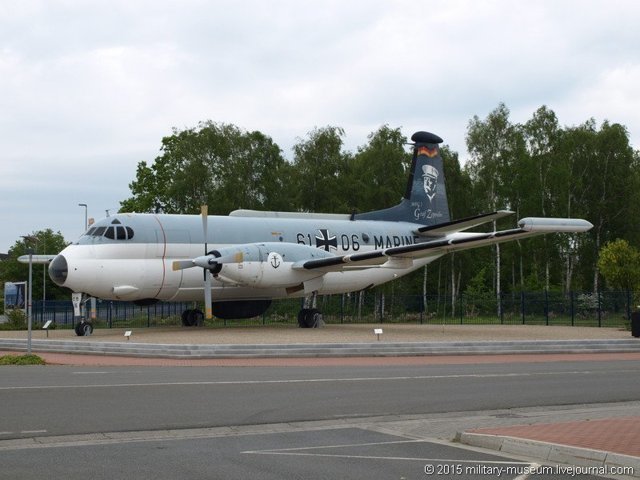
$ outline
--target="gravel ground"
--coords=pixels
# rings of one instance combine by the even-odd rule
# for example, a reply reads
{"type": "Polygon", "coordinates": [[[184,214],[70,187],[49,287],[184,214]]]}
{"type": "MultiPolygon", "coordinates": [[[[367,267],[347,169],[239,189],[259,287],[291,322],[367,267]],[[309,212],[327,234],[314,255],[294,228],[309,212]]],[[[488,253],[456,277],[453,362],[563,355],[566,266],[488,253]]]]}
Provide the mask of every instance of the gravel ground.
{"type": "MultiPolygon", "coordinates": [[[[382,328],[384,332],[379,341],[388,342],[424,342],[538,340],[596,339],[623,339],[632,338],[630,332],[616,328],[512,325],[447,325],[363,324],[335,325],[331,324],[319,329],[301,329],[296,326],[274,326],[211,328],[196,327],[132,328],[131,342],[140,343],[175,344],[285,344],[308,343],[367,343],[376,341],[375,328],[382,328]]],[[[123,336],[126,329],[96,329],[91,337],[77,337],[72,330],[53,330],[49,332],[49,338],[54,339],[114,342],[126,341],[123,336]]],[[[0,331],[0,338],[27,338],[27,331],[0,331]]],[[[32,333],[32,339],[46,339],[46,333],[35,329],[32,333]]]]}

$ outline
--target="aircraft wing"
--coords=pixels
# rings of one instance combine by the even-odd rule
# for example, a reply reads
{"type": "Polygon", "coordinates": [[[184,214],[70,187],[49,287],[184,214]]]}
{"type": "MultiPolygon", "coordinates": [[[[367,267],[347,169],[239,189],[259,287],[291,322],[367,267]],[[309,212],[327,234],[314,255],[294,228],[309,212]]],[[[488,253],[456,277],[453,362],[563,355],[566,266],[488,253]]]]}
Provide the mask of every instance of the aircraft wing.
{"type": "Polygon", "coordinates": [[[468,249],[524,238],[550,233],[579,233],[588,231],[593,226],[590,222],[580,219],[556,218],[536,218],[531,217],[520,220],[518,228],[507,230],[483,233],[457,233],[429,241],[410,245],[389,248],[368,252],[326,258],[301,261],[293,265],[294,269],[312,270],[317,269],[326,272],[347,270],[361,268],[370,268],[374,266],[380,266],[389,262],[388,267],[406,268],[406,262],[416,259],[437,256],[450,252],[468,249]]]}
{"type": "Polygon", "coordinates": [[[506,210],[502,210],[494,212],[481,214],[453,221],[418,228],[415,233],[421,236],[434,237],[444,236],[450,233],[458,232],[472,228],[513,214],[514,212],[506,210]]]}

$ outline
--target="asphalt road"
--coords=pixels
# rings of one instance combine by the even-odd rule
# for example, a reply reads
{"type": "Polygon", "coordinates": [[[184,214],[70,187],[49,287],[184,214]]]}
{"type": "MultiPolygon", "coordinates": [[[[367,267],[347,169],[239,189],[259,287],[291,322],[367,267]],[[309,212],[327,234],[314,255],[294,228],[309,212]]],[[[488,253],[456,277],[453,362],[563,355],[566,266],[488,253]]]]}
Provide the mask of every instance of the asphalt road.
{"type": "Polygon", "coordinates": [[[248,425],[384,415],[409,415],[443,412],[457,412],[534,406],[631,401],[640,398],[640,367],[634,362],[567,362],[551,364],[512,364],[293,368],[289,367],[227,368],[134,367],[122,368],[35,367],[21,368],[6,367],[0,370],[0,404],[2,408],[0,439],[15,438],[39,432],[43,435],[63,435],[102,432],[210,427],[236,425],[248,425]]]}
{"type": "MultiPolygon", "coordinates": [[[[640,368],[632,361],[364,367],[269,367],[249,368],[219,367],[123,367],[119,368],[37,367],[0,367],[0,478],[134,478],[369,478],[447,478],[446,465],[464,469],[460,478],[499,478],[485,474],[483,466],[528,465],[506,458],[375,431],[330,425],[338,420],[391,415],[416,415],[514,408],[631,401],[640,399],[640,368]],[[26,445],[2,449],[10,439],[60,436],[60,445],[26,445]],[[200,432],[177,438],[154,436],[153,432],[207,429],[214,427],[229,428],[226,432],[200,436],[200,432]],[[281,425],[322,420],[328,422],[325,429],[289,430],[281,425]],[[146,432],[147,438],[132,434],[131,439],[104,441],[104,432],[146,432]],[[240,433],[243,427],[263,430],[240,433]],[[430,474],[424,471],[430,464],[436,470],[430,474]],[[275,423],[281,426],[272,431],[267,427],[275,423]]],[[[572,478],[556,473],[549,475],[528,478],[572,478]]]]}

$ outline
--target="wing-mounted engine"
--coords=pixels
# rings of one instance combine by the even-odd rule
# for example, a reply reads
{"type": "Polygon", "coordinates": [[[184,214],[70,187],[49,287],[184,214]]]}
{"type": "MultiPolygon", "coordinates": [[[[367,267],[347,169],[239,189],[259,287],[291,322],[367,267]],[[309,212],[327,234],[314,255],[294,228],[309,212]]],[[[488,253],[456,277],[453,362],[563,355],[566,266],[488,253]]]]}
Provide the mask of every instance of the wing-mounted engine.
{"type": "Polygon", "coordinates": [[[219,280],[231,284],[261,288],[282,288],[295,287],[323,275],[323,272],[297,269],[291,268],[295,263],[300,261],[335,257],[331,253],[309,246],[298,244],[274,242],[237,245],[213,250],[206,255],[190,260],[173,262],[173,269],[177,270],[196,266],[207,269],[219,280]]]}

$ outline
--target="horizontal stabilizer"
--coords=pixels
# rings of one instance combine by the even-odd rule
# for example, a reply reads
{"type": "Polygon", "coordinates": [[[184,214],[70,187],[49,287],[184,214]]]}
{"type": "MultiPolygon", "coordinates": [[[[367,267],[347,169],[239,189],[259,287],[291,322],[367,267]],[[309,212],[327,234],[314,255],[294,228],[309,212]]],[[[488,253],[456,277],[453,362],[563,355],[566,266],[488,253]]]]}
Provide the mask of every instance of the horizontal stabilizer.
{"type": "Polygon", "coordinates": [[[414,232],[421,236],[434,237],[442,236],[448,234],[462,231],[512,215],[515,212],[505,210],[482,214],[448,222],[435,225],[421,227],[414,232]]]}

